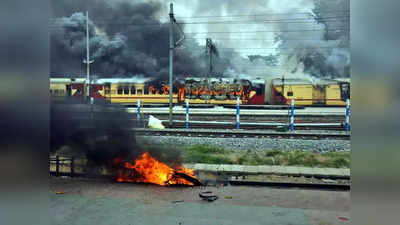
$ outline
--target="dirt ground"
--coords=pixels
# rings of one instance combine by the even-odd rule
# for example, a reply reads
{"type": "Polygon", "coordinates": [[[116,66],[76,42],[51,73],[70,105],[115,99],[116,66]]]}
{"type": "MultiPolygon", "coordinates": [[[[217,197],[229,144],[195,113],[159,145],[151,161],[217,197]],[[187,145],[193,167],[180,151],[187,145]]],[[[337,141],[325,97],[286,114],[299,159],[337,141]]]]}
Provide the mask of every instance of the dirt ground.
{"type": "Polygon", "coordinates": [[[325,225],[350,224],[350,192],[293,189],[282,189],[250,186],[164,187],[146,184],[118,183],[108,180],[93,180],[78,178],[59,178],[51,177],[49,181],[50,187],[49,193],[51,205],[50,210],[52,217],[51,224],[64,225],[85,225],[94,224],[99,225],[122,224],[131,225],[136,224],[145,225],[149,224],[166,225],[172,224],[180,225],[243,224],[309,225],[325,225]],[[212,191],[220,198],[213,202],[202,201],[198,195],[202,191],[212,191]]]}

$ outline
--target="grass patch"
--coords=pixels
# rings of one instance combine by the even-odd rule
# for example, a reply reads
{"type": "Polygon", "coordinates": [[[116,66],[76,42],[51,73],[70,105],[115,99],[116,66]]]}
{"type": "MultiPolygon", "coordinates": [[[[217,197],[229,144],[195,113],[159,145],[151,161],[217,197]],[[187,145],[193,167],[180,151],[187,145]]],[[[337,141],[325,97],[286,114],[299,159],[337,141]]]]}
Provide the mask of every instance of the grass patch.
{"type": "Polygon", "coordinates": [[[282,152],[280,151],[274,150],[270,150],[272,151],[266,151],[265,154],[266,157],[272,157],[282,154],[282,152]]]}
{"type": "Polygon", "coordinates": [[[184,162],[191,163],[197,163],[216,164],[234,164],[234,161],[230,159],[227,157],[216,155],[195,154],[194,154],[187,154],[185,158],[184,157],[184,162]]]}
{"type": "Polygon", "coordinates": [[[318,167],[345,168],[349,168],[350,164],[350,152],[337,152],[321,153],[315,152],[293,151],[277,151],[279,150],[254,151],[250,150],[246,151],[240,151],[228,150],[220,147],[203,145],[194,145],[181,148],[182,154],[183,162],[188,163],[224,164],[256,165],[286,165],[295,166],[318,167]]]}
{"type": "Polygon", "coordinates": [[[214,146],[202,145],[192,145],[194,146],[189,146],[183,149],[182,148],[183,158],[184,162],[189,163],[198,163],[219,164],[234,164],[234,162],[230,157],[229,159],[230,153],[230,152],[222,148],[214,146]]]}
{"type": "Polygon", "coordinates": [[[220,147],[207,145],[194,145],[186,147],[187,152],[188,151],[202,153],[222,154],[223,154],[227,151],[225,149],[220,147]]]}

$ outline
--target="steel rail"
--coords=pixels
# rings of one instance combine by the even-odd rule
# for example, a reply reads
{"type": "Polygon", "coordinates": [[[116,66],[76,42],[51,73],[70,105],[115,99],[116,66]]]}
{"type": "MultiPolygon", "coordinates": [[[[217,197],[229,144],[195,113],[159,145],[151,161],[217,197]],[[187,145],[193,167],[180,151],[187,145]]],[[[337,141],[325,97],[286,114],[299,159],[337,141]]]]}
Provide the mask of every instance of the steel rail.
{"type": "Polygon", "coordinates": [[[269,138],[277,138],[286,139],[290,138],[305,139],[331,139],[350,140],[350,133],[322,133],[300,132],[279,132],[271,131],[249,130],[210,130],[188,129],[157,129],[137,128],[133,129],[136,135],[159,136],[179,136],[202,137],[226,138],[233,137],[246,137],[269,138]]]}

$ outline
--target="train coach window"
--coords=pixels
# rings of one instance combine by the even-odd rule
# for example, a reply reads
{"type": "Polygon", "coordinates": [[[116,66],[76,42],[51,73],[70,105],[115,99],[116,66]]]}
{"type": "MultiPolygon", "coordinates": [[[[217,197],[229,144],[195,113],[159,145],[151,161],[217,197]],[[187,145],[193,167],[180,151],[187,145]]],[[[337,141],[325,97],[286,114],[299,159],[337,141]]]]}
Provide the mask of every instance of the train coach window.
{"type": "Polygon", "coordinates": [[[132,95],[136,94],[136,90],[134,86],[131,86],[131,88],[130,92],[132,95]]]}
{"type": "Polygon", "coordinates": [[[125,86],[124,89],[124,94],[128,95],[129,93],[129,86],[125,86]]]}
{"type": "Polygon", "coordinates": [[[105,89],[105,94],[108,95],[110,94],[110,89],[105,89]]]}
{"type": "Polygon", "coordinates": [[[120,87],[119,85],[117,91],[118,95],[122,95],[122,91],[123,92],[121,85],[120,87]]]}
{"type": "Polygon", "coordinates": [[[287,96],[293,96],[293,92],[291,91],[289,92],[287,92],[287,96]]]}
{"type": "Polygon", "coordinates": [[[54,91],[54,95],[60,96],[64,94],[64,91],[61,89],[55,89],[54,91]]]}

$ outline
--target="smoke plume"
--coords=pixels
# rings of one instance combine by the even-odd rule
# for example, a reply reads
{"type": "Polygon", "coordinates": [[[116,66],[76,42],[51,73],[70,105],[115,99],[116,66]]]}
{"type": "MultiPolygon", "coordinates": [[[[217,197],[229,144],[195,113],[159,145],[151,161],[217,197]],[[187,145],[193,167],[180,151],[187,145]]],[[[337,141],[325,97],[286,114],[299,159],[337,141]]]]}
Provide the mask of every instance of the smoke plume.
{"type": "Polygon", "coordinates": [[[128,113],[123,107],[107,104],[98,104],[91,106],[83,104],[78,104],[72,99],[63,103],[54,103],[50,105],[50,154],[65,156],[76,156],[80,158],[86,158],[88,163],[88,175],[96,175],[98,168],[111,166],[113,159],[120,158],[132,162],[138,157],[145,152],[149,152],[155,158],[170,165],[176,165],[181,163],[181,151],[172,147],[165,149],[161,149],[157,146],[153,146],[147,143],[137,143],[135,134],[131,128],[137,126],[135,119],[137,115],[128,113]]]}
{"type": "MultiPolygon", "coordinates": [[[[186,75],[193,76],[202,76],[208,73],[208,58],[205,47],[206,38],[212,38],[219,52],[219,57],[213,57],[214,76],[230,76],[244,78],[253,78],[258,77],[269,78],[285,76],[290,77],[349,77],[350,73],[349,35],[348,28],[349,1],[311,0],[288,1],[280,0],[256,0],[244,3],[240,0],[224,1],[217,4],[212,0],[183,1],[175,0],[175,15],[186,37],[181,46],[176,49],[174,57],[174,74],[178,76],[186,75]],[[231,18],[230,15],[243,15],[231,18]]],[[[94,61],[91,65],[91,73],[101,77],[131,77],[135,75],[164,79],[168,78],[169,64],[168,58],[169,32],[168,4],[163,1],[147,1],[137,0],[133,3],[125,0],[90,0],[86,1],[58,1],[53,3],[54,19],[51,24],[51,76],[81,76],[85,73],[86,41],[85,43],[86,17],[82,12],[89,10],[90,44],[91,56],[94,61]]],[[[175,29],[174,36],[176,41],[182,35],[175,29]]]]}
{"type": "MultiPolygon", "coordinates": [[[[97,8],[90,10],[90,18],[89,23],[91,60],[95,61],[91,65],[91,73],[103,77],[130,77],[134,75],[141,75],[159,78],[168,76],[169,57],[169,23],[162,23],[156,15],[160,10],[161,4],[156,2],[142,3],[115,2],[108,6],[107,13],[97,8]]],[[[86,16],[81,12],[75,12],[71,15],[56,18],[52,24],[51,47],[51,74],[57,76],[65,76],[65,74],[83,74],[85,66],[83,62],[86,56],[86,16]]],[[[175,74],[201,74],[206,72],[207,65],[202,61],[206,54],[193,54],[192,50],[200,48],[194,41],[186,41],[184,49],[179,48],[175,51],[174,68],[175,74]]],[[[175,30],[175,39],[180,38],[179,33],[175,30]]],[[[82,12],[85,6],[79,7],[82,12]]]]}
{"type": "Polygon", "coordinates": [[[347,8],[348,0],[334,1],[335,6],[331,5],[333,1],[314,1],[317,3],[308,9],[308,13],[298,14],[294,11],[291,12],[297,21],[312,21],[307,23],[281,23],[279,29],[283,31],[301,30],[301,33],[295,32],[282,32],[278,35],[279,45],[279,50],[282,66],[289,75],[301,76],[326,77],[330,78],[341,77],[350,77],[350,58],[347,27],[349,21],[347,8]]]}

